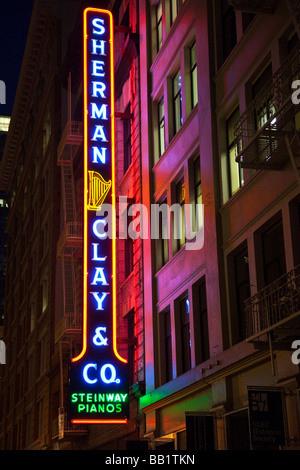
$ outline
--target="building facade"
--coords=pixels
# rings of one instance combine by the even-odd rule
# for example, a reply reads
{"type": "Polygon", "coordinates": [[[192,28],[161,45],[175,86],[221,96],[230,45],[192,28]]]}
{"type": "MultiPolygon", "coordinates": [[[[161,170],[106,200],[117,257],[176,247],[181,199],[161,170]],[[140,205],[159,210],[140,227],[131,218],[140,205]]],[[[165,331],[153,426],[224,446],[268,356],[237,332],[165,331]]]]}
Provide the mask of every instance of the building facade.
{"type": "Polygon", "coordinates": [[[46,2],[36,1],[34,5],[10,129],[1,167],[1,187],[9,193],[10,214],[7,225],[8,240],[7,278],[4,323],[4,337],[7,350],[7,363],[1,381],[1,449],[79,449],[126,448],[126,440],[144,434],[143,425],[138,406],[138,399],[144,388],[142,241],[123,238],[118,240],[117,255],[118,348],[124,352],[129,363],[130,415],[127,425],[72,425],[68,413],[68,371],[71,360],[80,350],[82,341],[83,219],[83,69],[82,49],[83,39],[83,10],[87,7],[108,8],[113,12],[115,41],[114,68],[115,77],[116,163],[116,193],[132,204],[141,200],[139,104],[138,17],[137,3],[130,1],[95,2],[69,1],[59,2],[50,0],[46,2]]]}
{"type": "Polygon", "coordinates": [[[146,436],[150,441],[177,449],[216,449],[299,448],[299,366],[292,358],[292,344],[298,337],[299,318],[298,215],[299,194],[297,114],[299,108],[291,101],[292,83],[298,76],[299,50],[298,2],[200,1],[140,1],[141,57],[141,87],[143,91],[141,112],[142,128],[148,125],[148,134],[142,136],[143,172],[143,195],[148,204],[192,204],[194,219],[199,212],[193,241],[186,233],[176,239],[174,219],[169,219],[171,238],[164,240],[146,240],[144,252],[145,280],[145,340],[146,392],[140,401],[146,420],[146,436]],[[205,242],[193,251],[191,247],[203,230],[205,242]],[[197,208],[197,202],[204,205],[203,217],[197,208]],[[270,413],[275,415],[276,424],[270,422],[270,413]],[[279,403],[275,413],[273,401],[279,403]]]}
{"type": "Polygon", "coordinates": [[[0,170],[0,188],[9,194],[7,270],[3,334],[7,349],[7,360],[0,382],[0,449],[89,449],[108,450],[131,449],[243,449],[300,448],[298,355],[300,298],[299,259],[300,209],[297,81],[300,74],[298,9],[296,1],[175,0],[35,1],[12,118],[0,170]],[[118,349],[127,357],[129,368],[130,413],[128,424],[71,424],[68,412],[68,369],[71,360],[82,348],[83,250],[83,102],[82,13],[86,6],[110,9],[114,19],[115,125],[117,220],[117,289],[118,349]],[[149,216],[144,238],[123,236],[136,216],[135,210],[141,202],[149,216]]]}

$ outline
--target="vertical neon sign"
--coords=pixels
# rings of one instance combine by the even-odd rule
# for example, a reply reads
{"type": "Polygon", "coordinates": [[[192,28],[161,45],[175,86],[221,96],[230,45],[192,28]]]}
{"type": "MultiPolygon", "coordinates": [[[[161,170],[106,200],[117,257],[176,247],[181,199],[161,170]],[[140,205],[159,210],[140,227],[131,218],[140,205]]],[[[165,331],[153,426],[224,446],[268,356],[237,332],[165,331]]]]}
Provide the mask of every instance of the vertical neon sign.
{"type": "Polygon", "coordinates": [[[84,81],[84,199],[83,288],[83,340],[81,353],[71,361],[69,372],[69,413],[72,423],[127,423],[129,409],[128,378],[127,360],[120,355],[117,349],[116,273],[116,256],[115,221],[113,217],[112,238],[106,237],[104,231],[105,219],[96,215],[103,203],[110,203],[115,208],[116,203],[115,186],[114,83],[113,44],[113,20],[111,12],[102,9],[86,8],[83,15],[84,45],[84,81]]]}

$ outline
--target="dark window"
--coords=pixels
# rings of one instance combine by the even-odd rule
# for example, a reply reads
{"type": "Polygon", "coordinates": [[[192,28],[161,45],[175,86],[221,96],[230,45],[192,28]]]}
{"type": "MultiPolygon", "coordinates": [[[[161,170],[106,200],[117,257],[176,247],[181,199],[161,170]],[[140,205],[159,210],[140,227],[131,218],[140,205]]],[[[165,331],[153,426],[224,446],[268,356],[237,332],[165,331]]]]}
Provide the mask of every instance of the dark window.
{"type": "Polygon", "coordinates": [[[243,171],[240,164],[236,162],[237,150],[237,146],[236,142],[234,138],[234,126],[239,118],[239,109],[237,108],[231,115],[227,120],[227,159],[228,165],[229,187],[229,193],[230,197],[235,194],[238,190],[244,183],[243,176],[243,171]]]}
{"type": "Polygon", "coordinates": [[[292,246],[293,252],[294,266],[298,266],[300,263],[300,242],[299,244],[300,236],[300,196],[298,196],[290,202],[290,216],[291,226],[292,246]]]}
{"type": "MultiPolygon", "coordinates": [[[[164,212],[162,210],[159,214],[159,230],[160,230],[158,243],[160,244],[159,250],[158,250],[160,254],[160,267],[162,267],[168,260],[168,223],[169,223],[168,219],[164,216],[164,212]]],[[[168,204],[166,200],[162,202],[160,206],[168,204]]]]}
{"type": "MultiPolygon", "coordinates": [[[[124,148],[124,174],[125,174],[131,163],[132,154],[131,153],[131,120],[129,119],[123,119],[123,128],[124,148]]],[[[130,105],[125,109],[125,114],[130,114],[130,105]]]]}
{"type": "Polygon", "coordinates": [[[179,355],[181,362],[180,367],[181,373],[188,371],[191,367],[191,347],[190,332],[189,309],[189,300],[186,295],[179,303],[179,315],[180,337],[180,342],[181,350],[179,355]]]}
{"type": "Polygon", "coordinates": [[[186,450],[215,450],[214,425],[214,417],[210,415],[204,416],[194,415],[186,413],[186,450]]]}
{"type": "Polygon", "coordinates": [[[283,229],[282,220],[278,220],[262,233],[263,266],[264,270],[264,281],[265,285],[270,284],[284,274],[286,273],[286,268],[284,242],[283,229]]]}
{"type": "Polygon", "coordinates": [[[133,270],[133,240],[132,238],[128,236],[125,240],[125,278],[126,278],[130,275],[133,270]]]}
{"type": "Polygon", "coordinates": [[[227,447],[228,450],[250,450],[249,422],[248,415],[248,410],[243,410],[238,412],[226,416],[226,425],[227,447]]]}
{"type": "Polygon", "coordinates": [[[165,131],[164,112],[164,104],[163,97],[158,104],[158,114],[159,134],[159,157],[164,153],[165,149],[165,131]]]}
{"type": "Polygon", "coordinates": [[[236,249],[228,258],[228,267],[229,289],[230,302],[231,320],[232,340],[234,344],[243,340],[246,338],[246,325],[244,301],[250,297],[250,280],[249,275],[248,254],[247,243],[245,242],[236,249]]]}
{"type": "Polygon", "coordinates": [[[194,291],[197,290],[194,296],[195,300],[194,305],[194,313],[195,343],[196,363],[199,364],[205,361],[210,358],[209,343],[208,316],[207,312],[206,285],[204,278],[200,283],[195,285],[194,291]]]}
{"type": "Polygon", "coordinates": [[[162,322],[161,326],[163,334],[162,339],[163,339],[161,359],[162,361],[162,369],[165,371],[162,375],[162,383],[168,382],[173,379],[172,364],[172,342],[171,327],[171,323],[170,310],[169,309],[161,313],[162,322]]]}
{"type": "Polygon", "coordinates": [[[191,80],[191,95],[192,109],[197,104],[198,100],[197,76],[197,72],[196,51],[196,43],[194,42],[191,47],[190,50],[190,64],[191,70],[190,68],[191,80]]]}
{"type": "Polygon", "coordinates": [[[245,32],[248,27],[252,22],[256,16],[255,14],[251,13],[247,13],[243,12],[242,15],[242,22],[243,32],[245,32]]]}
{"type": "Polygon", "coordinates": [[[195,214],[195,223],[193,223],[193,230],[195,227],[197,232],[203,225],[203,219],[202,196],[202,188],[201,179],[200,162],[200,158],[199,156],[194,160],[193,165],[194,187],[195,214]]]}
{"type": "Polygon", "coordinates": [[[236,25],[236,20],[234,8],[229,4],[228,0],[221,0],[222,24],[222,47],[223,63],[231,52],[235,46],[237,42],[236,25]]]}
{"type": "Polygon", "coordinates": [[[135,337],[134,333],[135,331],[134,316],[134,309],[133,309],[128,313],[127,318],[127,333],[129,342],[128,347],[128,358],[129,380],[129,385],[132,385],[135,381],[135,345],[134,341],[135,337]]]}
{"type": "Polygon", "coordinates": [[[258,99],[255,110],[255,123],[258,130],[260,129],[275,112],[274,102],[274,98],[272,94],[263,93],[263,89],[272,76],[272,65],[270,64],[259,77],[255,82],[252,87],[252,97],[258,99]],[[261,99],[256,98],[261,95],[261,99]]]}
{"type": "Polygon", "coordinates": [[[171,24],[173,24],[178,13],[178,6],[179,0],[170,0],[170,12],[171,24]]]}
{"type": "Polygon", "coordinates": [[[172,81],[173,105],[173,113],[174,123],[173,121],[174,129],[174,135],[177,133],[181,126],[183,121],[182,120],[182,101],[181,80],[181,74],[179,70],[174,77],[172,81]]]}
{"type": "Polygon", "coordinates": [[[174,220],[174,234],[176,239],[177,245],[177,251],[185,244],[185,219],[184,214],[185,194],[185,190],[184,179],[181,179],[176,185],[176,204],[179,204],[180,208],[178,212],[179,217],[174,220]]]}

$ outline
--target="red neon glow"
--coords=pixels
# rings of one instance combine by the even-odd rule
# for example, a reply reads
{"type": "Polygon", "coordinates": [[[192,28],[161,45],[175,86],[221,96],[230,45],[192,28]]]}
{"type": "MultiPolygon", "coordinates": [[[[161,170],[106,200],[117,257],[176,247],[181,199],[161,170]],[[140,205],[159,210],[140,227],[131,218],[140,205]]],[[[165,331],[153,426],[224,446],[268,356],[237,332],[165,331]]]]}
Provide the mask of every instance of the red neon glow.
{"type": "Polygon", "coordinates": [[[88,420],[90,419],[86,419],[78,420],[80,419],[78,419],[71,420],[72,425],[73,424],[79,424],[79,423],[83,424],[87,424],[91,423],[96,424],[94,423],[103,424],[127,424],[127,419],[122,420],[114,419],[102,419],[104,420],[98,419],[94,419],[88,420]]]}
{"type": "MultiPolygon", "coordinates": [[[[112,167],[112,204],[115,209],[116,205],[115,182],[115,119],[114,96],[114,57],[113,53],[114,49],[113,32],[113,18],[110,11],[96,8],[86,8],[83,13],[84,21],[84,27],[83,32],[84,36],[83,47],[83,55],[84,59],[83,66],[83,83],[84,105],[84,138],[83,142],[84,148],[84,209],[83,232],[83,327],[82,349],[79,355],[72,359],[72,363],[78,361],[85,355],[87,347],[87,287],[87,274],[88,234],[87,218],[88,172],[88,76],[87,69],[88,65],[87,60],[87,12],[95,12],[101,14],[106,14],[109,16],[110,28],[110,36],[109,40],[110,48],[110,60],[111,102],[111,145],[112,167]]],[[[117,320],[116,277],[116,222],[113,217],[112,228],[113,237],[112,242],[112,298],[113,350],[116,357],[122,362],[127,363],[126,359],[121,357],[117,349],[117,320]]],[[[75,422],[84,422],[77,420],[75,422]]]]}

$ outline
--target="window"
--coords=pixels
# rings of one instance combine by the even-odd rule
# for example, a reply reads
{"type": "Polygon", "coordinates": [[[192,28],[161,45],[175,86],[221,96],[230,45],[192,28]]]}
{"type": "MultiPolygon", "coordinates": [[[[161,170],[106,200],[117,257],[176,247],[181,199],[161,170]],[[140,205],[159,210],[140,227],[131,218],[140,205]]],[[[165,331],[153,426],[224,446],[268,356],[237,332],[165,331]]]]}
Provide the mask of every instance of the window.
{"type": "Polygon", "coordinates": [[[35,419],[36,417],[35,424],[35,438],[37,438],[43,435],[44,433],[44,417],[45,401],[43,397],[42,399],[37,402],[36,406],[36,410],[35,419]]]}
{"type": "Polygon", "coordinates": [[[131,237],[127,236],[128,237],[124,240],[125,244],[125,278],[126,278],[130,275],[133,270],[133,240],[131,237]]]}
{"type": "Polygon", "coordinates": [[[48,281],[47,279],[43,279],[42,284],[42,312],[43,314],[48,305],[48,281]]]}
{"type": "Polygon", "coordinates": [[[179,328],[180,344],[178,358],[178,368],[179,374],[185,373],[187,371],[191,368],[191,348],[190,331],[189,310],[190,312],[188,295],[179,301],[179,328]]]}
{"type": "Polygon", "coordinates": [[[200,166],[200,158],[199,156],[194,160],[193,165],[194,187],[195,214],[195,224],[193,224],[193,228],[196,228],[196,232],[197,231],[202,227],[204,222],[203,218],[202,195],[201,175],[200,166]]]}
{"type": "Polygon", "coordinates": [[[157,48],[157,52],[158,52],[162,45],[162,1],[160,0],[156,7],[156,34],[157,48]]]}
{"type": "Polygon", "coordinates": [[[256,16],[255,14],[251,13],[247,13],[243,12],[242,15],[242,24],[243,32],[245,32],[248,27],[252,22],[256,16]]]}
{"type": "Polygon", "coordinates": [[[44,153],[46,149],[50,138],[51,132],[51,117],[50,112],[48,112],[45,120],[43,126],[43,153],[44,153]]]}
{"type": "Polygon", "coordinates": [[[185,197],[185,190],[184,179],[182,178],[176,185],[176,202],[180,207],[180,209],[174,213],[174,237],[176,240],[176,250],[178,251],[185,243],[185,217],[184,213],[185,197]]]}
{"type": "Polygon", "coordinates": [[[177,133],[180,128],[182,124],[182,102],[181,81],[181,74],[179,70],[173,78],[172,82],[173,100],[173,113],[174,123],[173,121],[174,129],[174,135],[177,133]]]}
{"type": "Polygon", "coordinates": [[[128,313],[127,318],[127,334],[129,342],[128,347],[128,357],[129,379],[129,386],[133,384],[135,381],[135,336],[134,331],[135,333],[134,314],[134,309],[133,309],[128,313]]]}
{"type": "Polygon", "coordinates": [[[170,11],[171,25],[174,22],[178,13],[178,6],[179,0],[170,0],[170,11]]]}
{"type": "Polygon", "coordinates": [[[286,266],[284,240],[283,226],[280,211],[265,224],[254,234],[257,275],[257,283],[258,289],[262,288],[273,282],[286,273],[286,266]]]}
{"type": "MultiPolygon", "coordinates": [[[[125,174],[131,163],[131,157],[132,159],[131,150],[131,123],[130,119],[123,119],[123,136],[124,148],[123,146],[124,154],[124,174],[125,174]]],[[[130,105],[125,109],[125,114],[130,114],[130,105]]]]}
{"type": "Polygon", "coordinates": [[[246,325],[244,301],[250,297],[250,283],[248,259],[248,255],[247,242],[243,242],[228,258],[228,268],[229,290],[229,294],[231,317],[231,323],[232,341],[234,345],[246,338],[246,325]]]}
{"type": "Polygon", "coordinates": [[[263,127],[267,121],[275,112],[274,99],[273,94],[263,93],[262,92],[266,84],[272,77],[272,65],[270,64],[255,82],[252,87],[252,95],[253,99],[257,98],[258,100],[256,105],[255,112],[255,123],[257,130],[263,127]],[[261,95],[261,99],[258,99],[258,95],[261,95]]]}
{"type": "Polygon", "coordinates": [[[237,155],[237,145],[234,139],[234,126],[239,118],[239,112],[238,107],[230,116],[227,121],[227,154],[228,168],[229,184],[229,188],[230,196],[234,195],[244,183],[243,171],[239,163],[237,163],[235,159],[237,155]]]}
{"type": "Polygon", "coordinates": [[[206,415],[199,413],[186,412],[186,438],[187,450],[215,450],[215,430],[214,417],[211,415],[206,415]]]}
{"type": "Polygon", "coordinates": [[[226,430],[227,446],[227,450],[250,450],[250,443],[249,426],[248,411],[247,409],[239,411],[226,415],[226,430]]]}
{"type": "Polygon", "coordinates": [[[160,208],[162,208],[159,213],[159,236],[158,240],[159,246],[158,245],[159,261],[159,268],[160,268],[167,262],[169,257],[168,252],[168,219],[163,208],[166,207],[167,201],[168,200],[164,200],[160,205],[160,208]]]}
{"type": "Polygon", "coordinates": [[[221,0],[221,10],[222,32],[222,45],[221,43],[222,51],[222,58],[224,62],[231,52],[235,46],[237,42],[236,25],[236,21],[234,8],[230,5],[228,0],[221,0]]]}
{"type": "Polygon", "coordinates": [[[291,223],[290,223],[292,242],[293,258],[294,262],[294,266],[298,266],[300,263],[300,246],[299,242],[300,238],[300,196],[298,196],[292,200],[289,205],[290,207],[290,219],[291,223]]]}
{"type": "Polygon", "coordinates": [[[205,279],[202,279],[199,284],[193,286],[194,310],[195,345],[196,363],[199,364],[205,361],[210,358],[209,343],[208,316],[207,313],[206,286],[205,279]]]}
{"type": "Polygon", "coordinates": [[[158,115],[159,135],[159,157],[164,153],[165,149],[165,130],[164,111],[164,104],[163,97],[158,104],[158,115]]]}
{"type": "Polygon", "coordinates": [[[192,109],[197,104],[198,100],[197,76],[197,72],[196,51],[196,43],[194,42],[190,49],[190,64],[191,84],[191,97],[192,109]]]}
{"type": "Polygon", "coordinates": [[[268,285],[277,279],[286,272],[285,252],[284,245],[284,240],[282,220],[280,219],[272,225],[262,233],[262,241],[264,277],[264,281],[265,285],[268,285]]]}
{"type": "Polygon", "coordinates": [[[169,308],[159,314],[160,321],[159,322],[159,326],[161,335],[160,350],[161,377],[161,384],[168,382],[173,379],[172,364],[172,344],[171,325],[171,321],[170,310],[169,308]]]}

